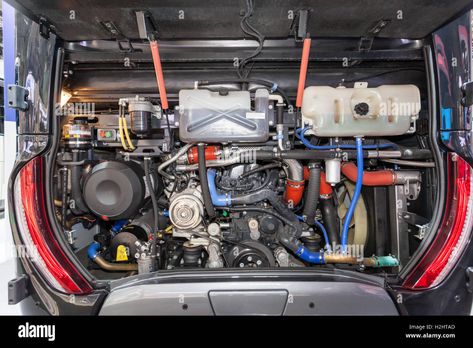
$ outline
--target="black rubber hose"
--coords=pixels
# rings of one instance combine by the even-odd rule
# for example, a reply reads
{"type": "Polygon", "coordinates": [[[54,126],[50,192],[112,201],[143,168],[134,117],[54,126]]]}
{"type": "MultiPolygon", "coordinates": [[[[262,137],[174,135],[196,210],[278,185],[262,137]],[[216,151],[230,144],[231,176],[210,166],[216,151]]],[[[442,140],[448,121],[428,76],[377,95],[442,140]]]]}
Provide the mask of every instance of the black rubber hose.
{"type": "Polygon", "coordinates": [[[339,245],[340,241],[339,228],[337,209],[334,203],[332,196],[324,198],[320,198],[319,203],[320,208],[325,227],[331,244],[339,245]]]}
{"type": "MultiPolygon", "coordinates": [[[[82,194],[81,185],[80,187],[82,172],[82,166],[72,166],[71,171],[71,195],[74,202],[74,208],[71,208],[71,211],[76,215],[81,215],[85,213],[90,212],[83,198],[82,194]]],[[[74,151],[72,154],[72,162],[80,162],[80,152],[74,151]]]]}
{"type": "Polygon", "coordinates": [[[151,159],[146,157],[144,160],[144,164],[145,178],[146,184],[149,190],[152,203],[153,211],[153,240],[151,254],[157,261],[157,232],[159,228],[159,211],[157,199],[155,193],[155,189],[152,184],[150,171],[150,167],[149,163],[151,159]]]}
{"type": "Polygon", "coordinates": [[[312,162],[308,164],[309,172],[309,180],[306,192],[305,202],[303,212],[307,222],[310,226],[314,224],[319,197],[320,191],[320,175],[321,171],[320,164],[316,162],[312,162]]]}
{"type": "Polygon", "coordinates": [[[276,152],[263,150],[256,150],[255,153],[256,160],[260,160],[264,161],[288,159],[306,160],[310,160],[319,161],[321,160],[337,158],[339,155],[336,151],[320,150],[296,150],[280,151],[276,152]]]}
{"type": "Polygon", "coordinates": [[[205,144],[198,144],[198,160],[199,176],[204,204],[206,210],[209,217],[212,219],[216,217],[215,209],[212,202],[207,178],[207,171],[205,153],[205,144]]]}

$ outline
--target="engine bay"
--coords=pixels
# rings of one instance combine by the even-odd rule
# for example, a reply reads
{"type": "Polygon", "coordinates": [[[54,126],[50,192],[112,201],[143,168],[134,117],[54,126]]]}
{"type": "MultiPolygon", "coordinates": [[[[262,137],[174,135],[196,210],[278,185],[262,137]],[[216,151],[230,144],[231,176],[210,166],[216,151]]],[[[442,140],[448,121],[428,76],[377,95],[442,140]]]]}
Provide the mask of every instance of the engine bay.
{"type": "Polygon", "coordinates": [[[421,108],[420,91],[415,85],[383,85],[373,88],[361,81],[351,87],[309,86],[305,89],[301,108],[293,108],[285,93],[267,81],[254,81],[248,90],[233,90],[221,85],[226,81],[198,81],[193,89],[180,89],[174,108],[163,107],[162,101],[140,95],[119,99],[115,109],[101,110],[88,117],[67,112],[61,119],[61,141],[56,163],[55,200],[56,212],[71,246],[91,271],[104,278],[184,268],[342,267],[365,272],[396,273],[404,266],[419,243],[428,220],[422,202],[430,193],[433,163],[430,150],[419,139],[416,128],[421,108]]]}

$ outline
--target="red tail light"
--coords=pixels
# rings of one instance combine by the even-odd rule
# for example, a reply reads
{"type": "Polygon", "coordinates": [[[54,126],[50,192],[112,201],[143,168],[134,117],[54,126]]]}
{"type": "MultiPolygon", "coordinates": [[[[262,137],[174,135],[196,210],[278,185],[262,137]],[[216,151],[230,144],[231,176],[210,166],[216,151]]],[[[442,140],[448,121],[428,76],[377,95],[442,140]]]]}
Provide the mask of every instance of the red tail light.
{"type": "Polygon", "coordinates": [[[471,178],[472,172],[472,168],[462,159],[455,155],[450,155],[448,161],[448,181],[447,198],[444,217],[442,223],[436,236],[426,253],[416,267],[406,278],[402,286],[411,289],[424,289],[434,287],[442,282],[456,265],[459,259],[469,242],[471,236],[473,224],[472,211],[472,182],[471,178]]]}
{"type": "Polygon", "coordinates": [[[90,292],[92,288],[70,261],[62,250],[55,237],[50,225],[46,214],[43,169],[43,157],[36,157],[25,165],[20,171],[15,181],[14,190],[15,213],[19,232],[22,238],[26,255],[34,264],[50,285],[59,291],[71,294],[82,294],[90,292]]]}

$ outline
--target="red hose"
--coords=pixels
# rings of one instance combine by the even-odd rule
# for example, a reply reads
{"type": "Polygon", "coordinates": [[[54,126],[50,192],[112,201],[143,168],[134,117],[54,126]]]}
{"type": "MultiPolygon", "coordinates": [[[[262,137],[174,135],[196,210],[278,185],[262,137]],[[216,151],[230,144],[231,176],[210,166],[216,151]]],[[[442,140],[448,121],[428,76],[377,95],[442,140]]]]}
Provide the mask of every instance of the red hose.
{"type": "MultiPolygon", "coordinates": [[[[206,161],[212,160],[216,160],[220,151],[220,147],[218,146],[206,146],[205,149],[205,155],[206,161]]],[[[188,152],[188,160],[189,164],[197,164],[198,162],[198,147],[194,146],[188,152]]]]}
{"type": "Polygon", "coordinates": [[[292,208],[292,207],[296,207],[301,201],[303,196],[305,183],[304,181],[295,181],[288,179],[287,178],[286,183],[285,192],[283,197],[285,202],[292,208]]]}
{"type": "Polygon", "coordinates": [[[150,44],[153,60],[159,93],[161,101],[161,106],[163,110],[167,110],[169,108],[168,103],[163,73],[161,62],[158,45],[157,41],[150,41],[150,44]]]}
{"type": "Polygon", "coordinates": [[[300,108],[302,105],[302,101],[305,84],[307,73],[308,64],[309,56],[310,52],[311,40],[310,38],[305,38],[307,39],[304,39],[302,55],[300,68],[300,72],[298,84],[297,96],[296,103],[296,107],[300,108]]]}
{"type": "Polygon", "coordinates": [[[332,186],[326,182],[326,179],[325,172],[321,171],[320,180],[320,195],[327,196],[332,194],[333,192],[332,186]]]}
{"type": "MultiPolygon", "coordinates": [[[[366,186],[389,186],[395,184],[395,175],[393,171],[389,170],[379,170],[377,171],[364,171],[363,175],[363,179],[362,183],[366,186]]],[[[356,182],[357,178],[357,166],[351,162],[346,163],[342,164],[342,172],[350,181],[356,182]]]]}

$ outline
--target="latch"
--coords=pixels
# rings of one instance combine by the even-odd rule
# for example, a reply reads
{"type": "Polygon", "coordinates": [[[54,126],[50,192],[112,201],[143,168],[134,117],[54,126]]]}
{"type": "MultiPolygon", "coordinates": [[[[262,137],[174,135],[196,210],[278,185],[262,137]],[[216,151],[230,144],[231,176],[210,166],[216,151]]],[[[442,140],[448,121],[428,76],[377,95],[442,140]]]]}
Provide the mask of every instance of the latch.
{"type": "Polygon", "coordinates": [[[47,40],[48,39],[50,38],[50,34],[55,30],[54,26],[50,24],[48,20],[42,17],[42,18],[39,19],[39,32],[42,37],[47,40]]]}
{"type": "Polygon", "coordinates": [[[473,81],[469,81],[469,82],[464,83],[461,88],[462,93],[461,104],[465,107],[469,107],[473,105],[473,81]]]}
{"type": "Polygon", "coordinates": [[[25,111],[27,110],[29,106],[28,102],[29,90],[24,87],[17,85],[8,85],[8,106],[11,108],[18,110],[25,111]]]}
{"type": "Polygon", "coordinates": [[[466,284],[468,291],[468,292],[473,293],[473,267],[468,267],[466,270],[466,284]]]}

